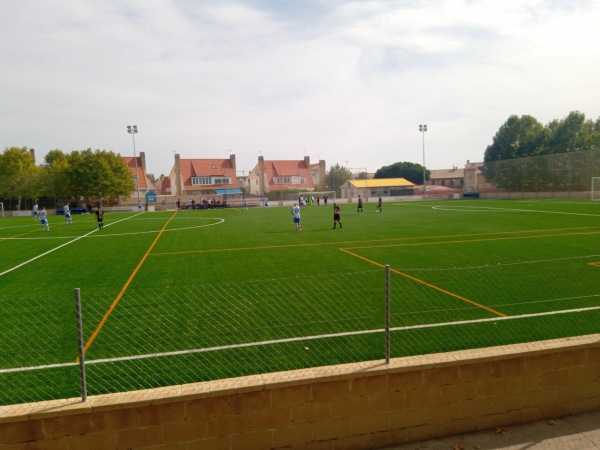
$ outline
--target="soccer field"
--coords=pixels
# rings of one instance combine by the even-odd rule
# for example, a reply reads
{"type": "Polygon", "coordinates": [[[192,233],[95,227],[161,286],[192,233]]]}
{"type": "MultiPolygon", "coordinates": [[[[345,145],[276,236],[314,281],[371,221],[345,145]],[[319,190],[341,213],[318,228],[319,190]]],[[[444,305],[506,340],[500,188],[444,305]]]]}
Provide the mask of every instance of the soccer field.
{"type": "Polygon", "coordinates": [[[33,218],[0,218],[0,336],[4,349],[0,357],[0,405],[80,395],[74,289],[80,288],[88,393],[95,394],[342,363],[384,359],[386,294],[389,288],[392,357],[532,341],[600,332],[600,202],[560,200],[463,200],[383,203],[383,213],[376,213],[376,203],[366,203],[361,215],[354,204],[341,203],[343,228],[333,229],[333,205],[302,209],[302,231],[295,230],[289,207],[163,212],[106,214],[104,230],[98,230],[94,215],[74,216],[72,225],[65,224],[62,216],[50,216],[50,231],[45,233],[33,218]],[[385,274],[389,264],[389,285],[385,274]]]}

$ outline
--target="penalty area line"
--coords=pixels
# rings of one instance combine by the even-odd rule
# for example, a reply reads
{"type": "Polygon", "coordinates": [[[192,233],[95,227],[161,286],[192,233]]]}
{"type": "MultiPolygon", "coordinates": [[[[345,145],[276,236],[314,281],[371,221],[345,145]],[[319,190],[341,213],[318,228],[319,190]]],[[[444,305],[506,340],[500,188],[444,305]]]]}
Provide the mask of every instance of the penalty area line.
{"type": "MultiPolygon", "coordinates": [[[[32,262],[56,251],[66,246],[76,242],[81,239],[85,238],[94,233],[100,231],[97,229],[95,229],[81,236],[77,237],[70,241],[60,245],[46,252],[36,256],[5,271],[0,273],[0,277],[22,267],[32,262]]],[[[118,221],[113,222],[107,225],[107,227],[115,224],[121,221],[129,219],[127,217],[126,219],[122,219],[118,221]]]]}

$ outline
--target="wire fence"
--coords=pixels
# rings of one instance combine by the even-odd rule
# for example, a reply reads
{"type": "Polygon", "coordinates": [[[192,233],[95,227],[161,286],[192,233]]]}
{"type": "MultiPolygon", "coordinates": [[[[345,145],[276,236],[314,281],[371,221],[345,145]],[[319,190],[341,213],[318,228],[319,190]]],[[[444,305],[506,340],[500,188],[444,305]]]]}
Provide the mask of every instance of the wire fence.
{"type": "Polygon", "coordinates": [[[600,176],[600,150],[592,150],[567,153],[552,154],[485,162],[483,166],[483,174],[485,178],[485,186],[480,186],[480,191],[502,189],[511,192],[529,193],[540,192],[589,192],[592,188],[592,178],[600,176]]]}
{"type": "Polygon", "coordinates": [[[120,292],[98,292],[86,289],[65,292],[64,298],[0,298],[0,305],[10,320],[0,330],[3,351],[0,355],[0,404],[4,405],[100,394],[131,391],[266,373],[281,373],[298,368],[323,367],[350,362],[385,361],[394,357],[525,342],[600,332],[600,300],[596,293],[579,293],[575,298],[559,297],[534,274],[528,277],[533,289],[520,288],[494,301],[500,280],[493,277],[495,268],[472,269],[471,277],[455,286],[448,282],[448,271],[424,269],[399,270],[391,269],[222,284],[205,284],[120,292]],[[475,293],[491,299],[485,306],[466,297],[475,293]],[[79,296],[81,307],[79,314],[76,300],[79,296]]]}

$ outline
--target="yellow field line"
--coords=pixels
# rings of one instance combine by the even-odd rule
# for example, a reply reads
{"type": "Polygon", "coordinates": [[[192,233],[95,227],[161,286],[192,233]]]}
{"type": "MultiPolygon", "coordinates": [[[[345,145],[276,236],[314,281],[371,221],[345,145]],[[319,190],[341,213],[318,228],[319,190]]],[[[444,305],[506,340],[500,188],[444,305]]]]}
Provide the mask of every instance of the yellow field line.
{"type": "MultiPolygon", "coordinates": [[[[105,324],[113,310],[114,310],[124,294],[151,252],[163,232],[177,213],[174,213],[164,225],[138,264],[113,302],[84,346],[84,354],[85,354],[105,324]]],[[[79,356],[75,361],[79,363],[79,356]]]]}
{"type": "Polygon", "coordinates": [[[0,241],[9,240],[14,238],[23,236],[29,234],[37,232],[42,230],[40,228],[36,228],[38,229],[28,231],[23,233],[18,234],[13,236],[8,237],[0,238],[0,241]]]}
{"type": "MultiPolygon", "coordinates": [[[[41,231],[41,224],[38,223],[33,226],[37,226],[37,229],[32,230],[22,233],[7,237],[0,237],[0,241],[4,241],[9,240],[29,234],[34,233],[41,231]]],[[[52,223],[53,227],[65,225],[65,224],[66,223],[63,222],[59,223],[52,223]]],[[[77,222],[88,221],[84,219],[84,220],[77,222]]]]}
{"type": "MultiPolygon", "coordinates": [[[[428,287],[460,300],[468,303],[483,309],[496,315],[503,317],[507,317],[507,315],[485,306],[481,304],[456,294],[412,276],[400,271],[390,268],[390,271],[394,273],[417,282],[428,287]]],[[[385,268],[385,265],[371,260],[367,258],[352,252],[347,249],[341,248],[340,250],[350,255],[358,258],[368,262],[382,268],[385,268]]]]}
{"type": "Polygon", "coordinates": [[[599,234],[600,230],[584,233],[551,234],[534,236],[520,236],[502,237],[486,239],[472,239],[457,241],[413,242],[394,244],[386,244],[379,246],[359,247],[355,247],[354,244],[367,243],[387,242],[404,240],[405,241],[411,241],[427,239],[436,239],[478,236],[487,236],[523,233],[548,232],[564,230],[598,229],[599,227],[577,227],[575,228],[564,228],[541,230],[526,230],[516,231],[464,234],[441,236],[424,236],[408,238],[376,239],[353,241],[342,241],[302,244],[291,244],[271,246],[262,246],[242,248],[230,248],[193,250],[189,250],[173,252],[164,252],[154,253],[149,256],[158,256],[177,255],[197,253],[212,253],[217,252],[240,251],[272,249],[276,249],[294,247],[306,247],[328,245],[336,245],[353,244],[351,248],[371,248],[397,246],[427,245],[444,243],[447,244],[451,243],[474,242],[493,240],[499,240],[520,239],[532,237],[536,238],[562,236],[585,234],[599,234]]]}
{"type": "Polygon", "coordinates": [[[366,249],[375,248],[394,247],[428,245],[454,244],[459,243],[479,242],[492,241],[526,239],[538,238],[555,237],[579,235],[600,234],[600,231],[591,231],[589,232],[568,233],[556,234],[550,234],[531,236],[519,236],[501,237],[493,238],[473,239],[427,242],[407,243],[403,243],[383,245],[364,246],[358,247],[350,247],[354,249],[366,249]]]}

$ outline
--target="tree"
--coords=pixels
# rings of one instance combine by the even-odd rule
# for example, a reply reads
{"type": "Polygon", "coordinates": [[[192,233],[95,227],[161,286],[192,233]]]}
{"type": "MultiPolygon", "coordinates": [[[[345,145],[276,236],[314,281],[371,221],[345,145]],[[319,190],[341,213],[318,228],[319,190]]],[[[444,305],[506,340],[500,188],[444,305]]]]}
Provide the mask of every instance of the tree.
{"type": "Polygon", "coordinates": [[[356,179],[364,180],[368,179],[368,173],[363,171],[361,172],[360,172],[356,175],[356,179]]]}
{"type": "Polygon", "coordinates": [[[68,173],[75,192],[78,196],[112,200],[131,195],[134,188],[134,180],[122,157],[112,151],[87,149],[82,151],[73,151],[68,158],[69,162],[68,173]]]}
{"type": "Polygon", "coordinates": [[[339,163],[337,163],[329,168],[331,169],[327,173],[326,178],[329,189],[338,191],[338,188],[352,177],[350,170],[345,167],[339,165],[339,163]]]}
{"type": "Polygon", "coordinates": [[[587,122],[583,113],[576,111],[571,113],[564,119],[551,121],[548,126],[550,133],[547,145],[547,153],[567,153],[587,150],[591,150],[591,139],[594,128],[594,123],[590,120],[587,122]]]}
{"type": "Polygon", "coordinates": [[[42,177],[43,169],[35,165],[35,159],[32,153],[25,147],[12,147],[6,149],[0,157],[0,177],[4,180],[0,185],[0,196],[8,198],[13,198],[17,200],[17,209],[21,208],[22,199],[29,198],[35,200],[44,193],[44,186],[42,177]]]}
{"type": "MultiPolygon", "coordinates": [[[[397,162],[388,166],[384,166],[376,171],[374,177],[375,179],[390,178],[403,178],[414,184],[423,184],[423,165],[407,162],[397,162]]],[[[425,174],[427,180],[430,176],[430,171],[426,169],[425,174]]]]}
{"type": "Polygon", "coordinates": [[[55,198],[66,199],[73,197],[75,193],[69,172],[69,156],[58,149],[55,149],[48,152],[44,160],[44,166],[47,176],[47,193],[55,198]]]}
{"type": "Polygon", "coordinates": [[[533,117],[529,115],[520,116],[511,115],[494,136],[492,144],[487,147],[484,154],[484,163],[483,172],[487,180],[499,187],[508,188],[522,188],[523,177],[524,171],[514,169],[514,165],[497,163],[501,161],[539,155],[544,153],[544,146],[548,138],[548,133],[544,126],[533,117]]]}

